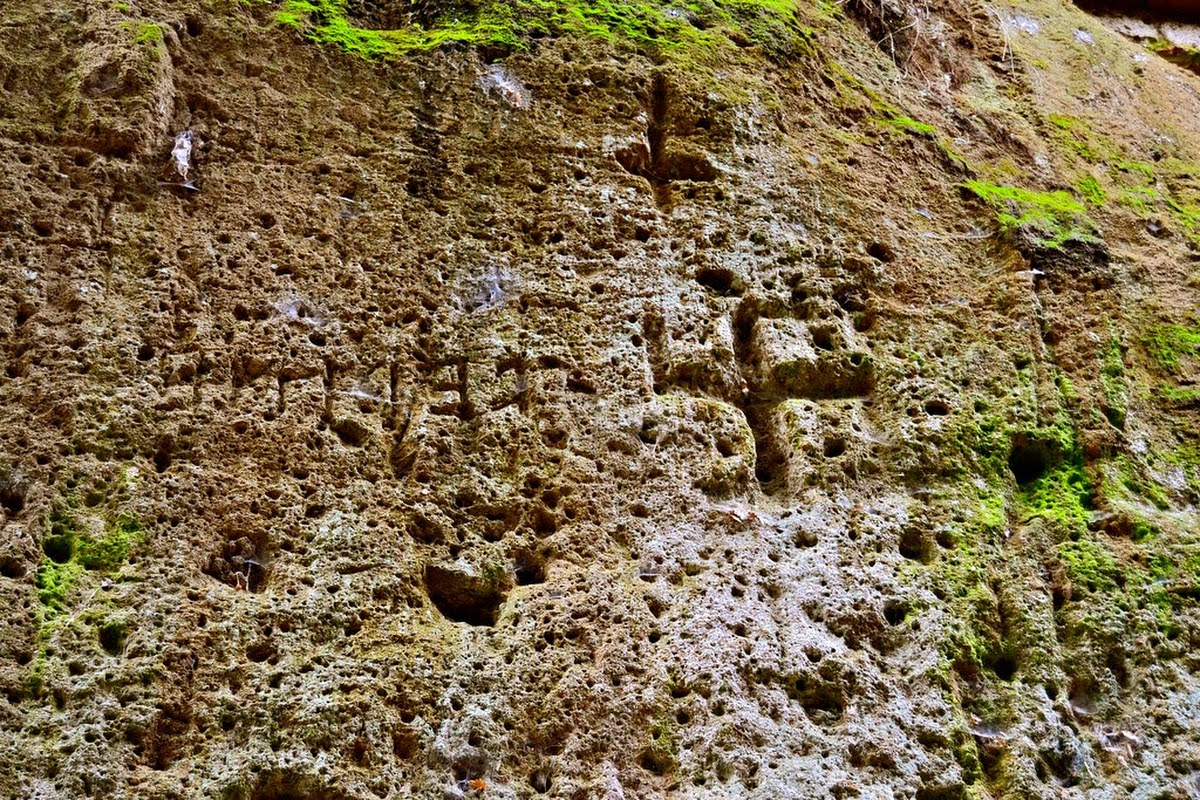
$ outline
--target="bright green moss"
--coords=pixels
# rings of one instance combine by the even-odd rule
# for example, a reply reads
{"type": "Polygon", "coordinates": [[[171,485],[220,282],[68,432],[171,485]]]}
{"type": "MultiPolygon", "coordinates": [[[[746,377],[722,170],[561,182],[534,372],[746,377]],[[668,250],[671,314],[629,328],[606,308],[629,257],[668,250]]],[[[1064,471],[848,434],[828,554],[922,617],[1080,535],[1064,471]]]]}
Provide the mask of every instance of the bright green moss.
{"type": "Polygon", "coordinates": [[[1135,187],[1119,191],[1116,197],[1119,203],[1133,210],[1140,215],[1149,215],[1157,205],[1160,199],[1158,192],[1154,189],[1149,187],[1135,187]]]}
{"type": "Polygon", "coordinates": [[[511,7],[499,4],[477,12],[469,20],[449,19],[429,29],[416,25],[397,30],[375,30],[354,26],[346,17],[345,0],[286,0],[275,18],[278,23],[301,30],[315,42],[336,45],[348,53],[367,59],[382,59],[393,58],[407,52],[434,49],[450,43],[498,47],[505,49],[521,49],[511,7]]]}
{"type": "Polygon", "coordinates": [[[135,34],[134,42],[138,44],[160,44],[163,40],[163,36],[162,29],[156,24],[147,23],[139,26],[135,34]]]}
{"type": "Polygon", "coordinates": [[[997,492],[986,494],[981,491],[979,505],[979,523],[985,530],[998,531],[1003,529],[1007,521],[1007,516],[1004,496],[997,492]]]}
{"type": "Polygon", "coordinates": [[[1178,374],[1181,364],[1181,359],[1200,356],[1200,328],[1174,324],[1155,326],[1143,338],[1143,343],[1154,362],[1162,371],[1172,374],[1178,374]]]}
{"type": "Polygon", "coordinates": [[[1058,140],[1066,145],[1080,157],[1089,162],[1095,162],[1103,160],[1102,156],[1090,142],[1090,126],[1082,120],[1077,118],[1059,114],[1052,114],[1046,119],[1052,126],[1051,132],[1058,140]]]}
{"type": "Polygon", "coordinates": [[[917,121],[907,116],[900,115],[892,118],[886,121],[890,126],[904,133],[916,136],[930,137],[931,138],[936,136],[936,129],[931,125],[917,121]]]}
{"type": "Polygon", "coordinates": [[[1094,176],[1087,176],[1079,181],[1075,186],[1076,192],[1089,203],[1098,207],[1104,204],[1107,198],[1106,194],[1100,184],[1094,176]]]}
{"type": "Polygon", "coordinates": [[[816,14],[820,19],[828,21],[833,21],[843,17],[843,11],[841,3],[830,0],[816,0],[816,14]]]}
{"type": "Polygon", "coordinates": [[[1055,381],[1059,391],[1060,395],[1064,401],[1073,407],[1079,403],[1080,397],[1078,391],[1071,380],[1067,373],[1061,370],[1055,370],[1055,381]]]}
{"type": "Polygon", "coordinates": [[[1091,484],[1080,462],[1061,464],[1036,480],[1021,492],[1021,499],[1030,514],[1056,520],[1068,528],[1075,530],[1085,528],[1090,516],[1091,494],[1091,484]]]}
{"type": "Polygon", "coordinates": [[[1155,535],[1155,531],[1154,527],[1144,520],[1138,519],[1132,523],[1131,538],[1135,541],[1144,541],[1150,539],[1155,535]]]}
{"type": "Polygon", "coordinates": [[[127,562],[132,547],[142,539],[143,533],[140,522],[126,515],[120,515],[105,527],[104,534],[99,538],[86,534],[69,508],[61,507],[52,511],[47,521],[48,530],[43,542],[44,554],[35,579],[38,596],[43,608],[43,618],[48,621],[66,609],[72,588],[87,571],[114,572],[127,562]]]}
{"type": "Polygon", "coordinates": [[[1066,191],[1040,192],[1009,186],[1002,186],[979,180],[968,180],[962,186],[988,205],[996,214],[998,224],[1003,232],[1028,231],[1039,245],[1057,249],[1070,240],[1094,240],[1096,227],[1087,216],[1085,207],[1066,191]]]}
{"type": "Polygon", "coordinates": [[[1182,203],[1173,197],[1167,196],[1165,202],[1168,210],[1172,216],[1184,229],[1186,236],[1194,241],[1200,241],[1200,208],[1182,203]]]}
{"type": "Polygon", "coordinates": [[[1110,166],[1134,180],[1144,183],[1153,183],[1156,179],[1156,169],[1149,163],[1121,159],[1117,159],[1110,162],[1110,166]]]}
{"type": "Polygon", "coordinates": [[[726,47],[756,45],[775,55],[787,55],[807,49],[812,32],[798,25],[794,5],[780,0],[678,0],[664,5],[625,0],[492,0],[475,4],[449,6],[444,14],[428,22],[391,30],[375,30],[359,27],[348,18],[346,0],[284,0],[275,18],[280,24],[297,29],[314,41],[336,45],[351,54],[370,59],[388,59],[453,43],[511,51],[524,49],[529,36],[580,34],[611,41],[624,41],[668,54],[687,50],[691,57],[715,54],[726,47]]]}
{"type": "Polygon", "coordinates": [[[1056,521],[1065,529],[1074,534],[1086,528],[1092,504],[1093,487],[1084,466],[1083,455],[1079,447],[1073,421],[1063,412],[1057,424],[1019,433],[1014,436],[1008,463],[1018,483],[1016,498],[1028,516],[1037,516],[1056,521]]]}
{"type": "Polygon", "coordinates": [[[159,25],[152,23],[145,23],[123,22],[120,26],[132,33],[134,44],[142,44],[157,45],[163,42],[163,33],[162,29],[159,25]]]}
{"type": "Polygon", "coordinates": [[[1067,132],[1071,132],[1085,126],[1082,120],[1067,115],[1059,114],[1050,114],[1047,118],[1048,122],[1057,129],[1067,132]]]}
{"type": "Polygon", "coordinates": [[[65,610],[67,598],[72,588],[84,571],[81,565],[74,561],[60,564],[44,558],[38,569],[35,579],[38,597],[45,610],[45,618],[51,618],[65,610]]]}
{"type": "Polygon", "coordinates": [[[140,523],[129,517],[122,516],[111,525],[104,538],[97,540],[82,538],[78,540],[76,550],[78,562],[86,569],[91,570],[114,571],[127,561],[131,546],[141,538],[142,532],[140,523]]]}
{"type": "Polygon", "coordinates": [[[1163,386],[1162,391],[1164,399],[1174,406],[1183,407],[1200,407],[1200,388],[1190,387],[1163,386]]]}

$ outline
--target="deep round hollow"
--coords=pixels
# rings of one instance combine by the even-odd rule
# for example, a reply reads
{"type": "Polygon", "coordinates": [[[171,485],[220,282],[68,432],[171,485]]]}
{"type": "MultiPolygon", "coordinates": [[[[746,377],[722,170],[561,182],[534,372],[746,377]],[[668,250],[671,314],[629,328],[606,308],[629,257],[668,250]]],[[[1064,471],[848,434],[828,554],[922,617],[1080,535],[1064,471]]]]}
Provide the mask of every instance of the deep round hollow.
{"type": "Polygon", "coordinates": [[[1017,437],[1012,446],[1008,461],[1009,468],[1018,484],[1025,485],[1033,482],[1044,475],[1048,467],[1048,460],[1044,448],[1030,441],[1024,437],[1017,437]]]}
{"type": "Polygon", "coordinates": [[[518,586],[534,585],[544,583],[546,578],[544,562],[541,558],[527,554],[516,557],[514,565],[514,577],[518,586]]]}
{"type": "Polygon", "coordinates": [[[98,635],[99,643],[104,650],[111,655],[117,656],[124,650],[126,638],[126,630],[123,624],[115,623],[107,623],[99,628],[98,635]]]}
{"type": "Polygon", "coordinates": [[[950,412],[950,408],[946,402],[938,399],[934,399],[926,402],[924,408],[925,413],[932,416],[947,416],[950,412]]]}
{"type": "Polygon", "coordinates": [[[71,560],[73,553],[73,537],[67,534],[47,536],[42,545],[45,554],[53,563],[64,564],[71,560]]]}
{"type": "Polygon", "coordinates": [[[1018,666],[1016,660],[1012,655],[1006,653],[1000,655],[994,659],[990,666],[998,678],[1005,681],[1009,681],[1013,680],[1018,666]]]}
{"type": "Polygon", "coordinates": [[[506,595],[504,583],[495,576],[479,576],[436,565],[428,565],[425,571],[425,587],[436,608],[449,620],[476,626],[494,626],[506,595]]]}
{"type": "Polygon", "coordinates": [[[927,563],[931,558],[930,548],[921,532],[915,529],[907,529],[901,535],[899,546],[899,551],[903,558],[927,563]]]}
{"type": "Polygon", "coordinates": [[[895,254],[891,247],[881,242],[872,242],[867,246],[867,251],[870,256],[878,260],[886,263],[894,260],[895,254]]]}
{"type": "Polygon", "coordinates": [[[718,294],[737,294],[735,286],[735,277],[732,271],[726,268],[707,266],[699,269],[696,274],[696,281],[706,288],[718,294]]]}
{"type": "Polygon", "coordinates": [[[832,334],[828,328],[820,327],[815,327],[811,329],[811,334],[814,347],[821,350],[830,351],[834,349],[832,334]]]}
{"type": "Polygon", "coordinates": [[[824,444],[823,453],[826,458],[835,458],[845,453],[847,445],[844,439],[837,437],[830,437],[825,440],[824,444]]]}

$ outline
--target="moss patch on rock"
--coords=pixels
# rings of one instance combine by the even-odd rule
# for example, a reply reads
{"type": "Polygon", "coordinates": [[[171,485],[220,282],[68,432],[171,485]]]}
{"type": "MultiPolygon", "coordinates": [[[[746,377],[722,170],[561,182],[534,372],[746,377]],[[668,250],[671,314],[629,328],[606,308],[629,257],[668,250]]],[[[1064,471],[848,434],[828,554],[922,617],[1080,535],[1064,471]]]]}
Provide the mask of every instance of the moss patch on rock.
{"type": "Polygon", "coordinates": [[[962,185],[966,190],[989,206],[994,211],[999,228],[1007,235],[1025,231],[1040,247],[1060,248],[1069,241],[1089,241],[1095,238],[1096,226],[1088,217],[1084,205],[1065,191],[1041,192],[1014,186],[1003,186],[981,180],[968,180],[962,185]]]}
{"type": "Polygon", "coordinates": [[[387,59],[452,44],[481,47],[506,52],[525,50],[530,38],[574,34],[635,45],[668,55],[687,53],[689,58],[702,57],[735,47],[757,46],[775,55],[788,55],[803,47],[813,33],[799,25],[794,5],[778,0],[688,0],[662,5],[616,0],[520,0],[452,6],[427,14],[429,22],[412,21],[406,26],[382,31],[359,26],[348,12],[347,0],[285,0],[275,17],[278,23],[301,31],[313,41],[337,45],[348,53],[369,59],[387,59]]]}
{"type": "Polygon", "coordinates": [[[132,548],[143,538],[142,526],[137,520],[127,515],[120,515],[106,523],[101,534],[89,533],[72,508],[60,507],[51,512],[47,521],[48,532],[43,542],[43,556],[36,575],[38,597],[43,607],[43,619],[49,621],[67,608],[70,592],[87,571],[113,573],[127,562],[132,548]]]}

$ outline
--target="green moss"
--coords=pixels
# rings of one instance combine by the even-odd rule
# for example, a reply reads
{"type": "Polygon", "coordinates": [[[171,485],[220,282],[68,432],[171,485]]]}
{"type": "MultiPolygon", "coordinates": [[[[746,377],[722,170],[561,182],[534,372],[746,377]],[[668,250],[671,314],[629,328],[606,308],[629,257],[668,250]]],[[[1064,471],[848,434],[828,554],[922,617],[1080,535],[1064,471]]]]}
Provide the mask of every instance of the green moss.
{"type": "Polygon", "coordinates": [[[1085,200],[1095,206],[1103,206],[1106,201],[1107,197],[1105,192],[1095,177],[1091,176],[1087,176],[1075,184],[1075,191],[1085,200]]]}
{"type": "Polygon", "coordinates": [[[1059,544],[1058,555],[1073,586],[1077,591],[1080,587],[1093,592],[1113,592],[1117,590],[1120,573],[1116,560],[1108,550],[1089,536],[1083,536],[1077,540],[1069,540],[1059,544]]]}
{"type": "Polygon", "coordinates": [[[1115,159],[1109,162],[1111,167],[1139,182],[1146,183],[1153,183],[1156,179],[1156,170],[1150,163],[1121,159],[1115,159]]]}
{"type": "Polygon", "coordinates": [[[1080,462],[1062,464],[1035,480],[1031,485],[1020,492],[1021,500],[1029,514],[1058,521],[1069,529],[1078,530],[1085,528],[1089,519],[1092,492],[1091,483],[1080,462]]]}
{"type": "Polygon", "coordinates": [[[1087,216],[1083,205],[1066,191],[1041,192],[1010,186],[1002,186],[979,180],[967,180],[962,186],[993,209],[1002,232],[1028,231],[1039,245],[1057,249],[1070,240],[1088,241],[1095,238],[1095,225],[1087,216]]]}
{"type": "Polygon", "coordinates": [[[1103,399],[1103,413],[1110,423],[1118,429],[1124,429],[1128,408],[1129,397],[1125,377],[1124,357],[1121,342],[1118,336],[1111,335],[1103,352],[1100,377],[1103,399]]]}
{"type": "Polygon", "coordinates": [[[1003,529],[1007,521],[1007,516],[1004,496],[998,492],[988,494],[981,490],[979,504],[979,522],[986,530],[999,531],[1003,529]]]}
{"type": "Polygon", "coordinates": [[[336,45],[347,53],[367,59],[382,59],[393,58],[408,52],[434,49],[450,43],[485,46],[514,50],[522,48],[511,7],[499,4],[473,13],[468,20],[448,19],[428,29],[415,25],[399,30],[375,30],[354,26],[346,17],[345,0],[287,0],[276,16],[277,23],[301,30],[314,42],[336,45]]]}
{"type": "Polygon", "coordinates": [[[1176,44],[1164,38],[1160,38],[1147,43],[1147,48],[1170,62],[1195,72],[1200,72],[1200,49],[1176,44]]]}
{"type": "Polygon", "coordinates": [[[163,42],[163,31],[159,25],[152,23],[145,23],[123,22],[120,26],[131,33],[135,44],[144,44],[157,45],[163,42]]]}
{"type": "Polygon", "coordinates": [[[1072,132],[1085,125],[1082,120],[1067,115],[1059,114],[1052,114],[1047,117],[1047,121],[1053,126],[1058,129],[1067,132],[1072,132]]]}
{"type": "Polygon", "coordinates": [[[943,461],[948,470],[948,474],[971,472],[986,476],[988,480],[995,481],[1007,473],[1007,461],[1010,443],[1010,436],[1007,424],[997,417],[980,414],[974,417],[963,415],[954,432],[954,452],[948,451],[943,461]]]}
{"type": "Polygon", "coordinates": [[[1186,387],[1164,386],[1162,389],[1162,397],[1170,404],[1179,407],[1187,408],[1200,407],[1200,388],[1192,387],[1186,387]]]}
{"type": "Polygon", "coordinates": [[[1078,405],[1080,398],[1078,391],[1071,380],[1067,373],[1061,370],[1056,370],[1054,375],[1056,385],[1063,400],[1073,407],[1078,405]]]}
{"type": "Polygon", "coordinates": [[[816,0],[816,13],[818,17],[823,20],[830,21],[841,19],[844,15],[841,3],[834,0],[816,0]]]}
{"type": "Polygon", "coordinates": [[[38,569],[35,580],[38,598],[45,610],[45,618],[51,618],[66,609],[67,596],[84,571],[82,565],[74,561],[60,564],[44,558],[38,569]]]}
{"type": "Polygon", "coordinates": [[[1121,204],[1144,216],[1150,214],[1160,201],[1159,194],[1155,189],[1147,187],[1136,187],[1134,188],[1120,190],[1116,196],[1117,201],[1121,204]]]}
{"type": "Polygon", "coordinates": [[[1017,486],[1016,498],[1025,516],[1037,516],[1060,523],[1066,531],[1076,533],[1086,528],[1092,503],[1093,488],[1085,467],[1073,421],[1063,411],[1055,425],[1017,433],[1014,437],[1009,464],[1017,478],[1026,482],[1017,486]]]}
{"type": "Polygon", "coordinates": [[[917,121],[907,116],[899,115],[886,120],[888,125],[904,133],[916,136],[932,138],[936,136],[936,129],[931,125],[917,121]]]}
{"type": "Polygon", "coordinates": [[[1168,195],[1164,199],[1168,210],[1172,216],[1184,229],[1189,238],[1195,240],[1200,236],[1200,208],[1185,204],[1168,195]]]}
{"type": "Polygon", "coordinates": [[[121,516],[111,525],[103,538],[96,540],[81,538],[77,544],[77,557],[80,564],[87,570],[114,571],[127,561],[131,546],[142,538],[142,528],[138,521],[130,517],[121,516]]]}
{"type": "Polygon", "coordinates": [[[47,534],[43,540],[43,557],[38,569],[35,582],[39,600],[43,607],[43,621],[49,621],[67,608],[70,592],[87,571],[110,573],[119,569],[128,559],[131,548],[143,538],[140,522],[126,515],[119,515],[106,525],[102,536],[94,537],[81,528],[74,512],[69,505],[62,505],[52,511],[47,520],[47,534]]]}
{"type": "Polygon", "coordinates": [[[674,723],[665,715],[657,718],[651,727],[649,743],[639,753],[638,762],[641,767],[656,775],[667,775],[675,773],[679,766],[678,747],[676,743],[674,723]]]}
{"type": "Polygon", "coordinates": [[[1080,157],[1085,160],[1093,163],[1103,160],[1103,155],[1091,142],[1091,133],[1090,126],[1082,120],[1077,118],[1059,114],[1052,114],[1046,119],[1052,127],[1051,132],[1055,139],[1066,145],[1080,157]]]}
{"type": "Polygon", "coordinates": [[[808,49],[813,32],[798,25],[794,6],[781,0],[677,0],[663,5],[633,0],[487,0],[479,3],[447,4],[442,14],[423,23],[392,30],[373,30],[356,26],[347,15],[347,0],[285,0],[275,18],[278,23],[301,31],[313,41],[336,45],[348,53],[369,59],[392,59],[410,52],[428,50],[454,43],[508,51],[523,50],[532,36],[578,34],[645,47],[668,55],[687,50],[689,59],[736,46],[756,45],[776,55],[788,55],[808,49]]]}
{"type": "Polygon", "coordinates": [[[1175,375],[1179,373],[1182,359],[1200,356],[1200,326],[1195,327],[1175,324],[1154,326],[1143,338],[1142,342],[1151,357],[1160,370],[1175,375]]]}

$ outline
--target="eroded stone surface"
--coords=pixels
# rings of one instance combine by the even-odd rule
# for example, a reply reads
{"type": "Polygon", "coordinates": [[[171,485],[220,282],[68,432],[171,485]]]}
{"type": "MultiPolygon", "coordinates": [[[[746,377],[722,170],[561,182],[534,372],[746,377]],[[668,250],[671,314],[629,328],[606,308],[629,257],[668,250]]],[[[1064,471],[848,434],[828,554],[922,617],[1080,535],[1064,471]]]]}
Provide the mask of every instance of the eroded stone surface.
{"type": "MultiPolygon", "coordinates": [[[[123,11],[58,0],[15,11],[0,30],[0,265],[0,507],[1,795],[16,797],[366,798],[371,797],[1190,797],[1200,790],[1196,679],[1200,343],[1196,315],[1196,77],[1152,60],[1068,4],[1029,1],[998,13],[972,1],[925,4],[870,18],[868,4],[798,9],[817,34],[813,51],[776,61],[750,47],[716,65],[682,64],[591,39],[547,39],[504,62],[522,97],[485,89],[490,67],[468,51],[370,65],[271,25],[272,8],[149,2],[123,11]],[[974,178],[1050,191],[1077,186],[1086,174],[1104,183],[1097,239],[1048,249],[960,189],[974,178]],[[197,131],[192,190],[165,170],[175,133],[197,131]],[[1037,21],[1036,33],[1005,33],[1013,13],[1037,21]]],[[[366,2],[352,11],[377,23],[392,7],[366,2]]]]}

